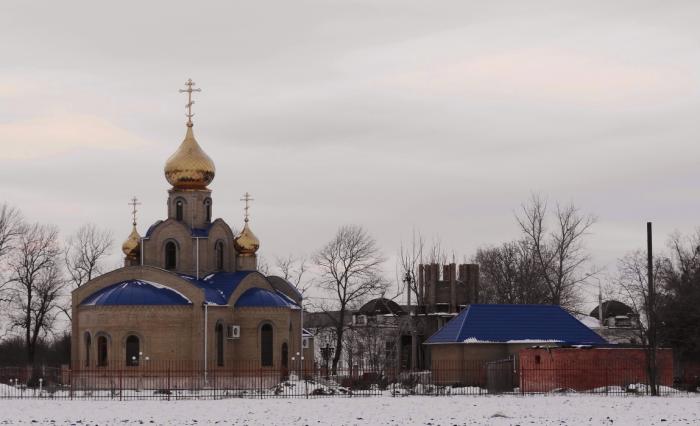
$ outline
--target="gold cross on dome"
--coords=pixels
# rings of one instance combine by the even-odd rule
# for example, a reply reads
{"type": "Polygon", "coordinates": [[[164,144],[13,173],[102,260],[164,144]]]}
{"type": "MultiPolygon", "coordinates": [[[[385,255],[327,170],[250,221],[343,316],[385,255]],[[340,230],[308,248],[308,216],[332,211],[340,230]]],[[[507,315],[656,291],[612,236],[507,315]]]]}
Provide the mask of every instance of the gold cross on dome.
{"type": "Polygon", "coordinates": [[[243,197],[239,200],[244,201],[245,201],[245,205],[244,209],[245,213],[245,217],[244,221],[247,223],[249,220],[249,202],[254,201],[254,200],[248,192],[246,192],[243,197]]]}
{"type": "Polygon", "coordinates": [[[192,127],[193,125],[192,118],[194,115],[192,112],[192,105],[196,102],[192,98],[192,92],[201,92],[201,88],[194,89],[195,82],[192,81],[192,79],[188,79],[186,83],[187,89],[179,89],[179,93],[188,93],[188,103],[184,106],[187,108],[187,112],[186,116],[188,117],[187,126],[192,127]]]}
{"type": "Polygon", "coordinates": [[[132,206],[132,216],[133,224],[135,227],[136,223],[136,220],[137,206],[141,204],[135,196],[134,196],[128,204],[132,206]]]}

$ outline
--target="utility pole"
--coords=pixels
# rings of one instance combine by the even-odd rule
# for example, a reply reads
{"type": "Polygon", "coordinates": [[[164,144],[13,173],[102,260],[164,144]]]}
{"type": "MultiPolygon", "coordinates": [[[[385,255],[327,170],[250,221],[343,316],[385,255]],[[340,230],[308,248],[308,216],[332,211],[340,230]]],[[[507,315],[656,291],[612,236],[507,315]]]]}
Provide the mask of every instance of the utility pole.
{"type": "Polygon", "coordinates": [[[652,223],[647,221],[647,267],[648,277],[647,313],[648,326],[647,339],[647,357],[649,377],[649,384],[651,388],[651,396],[658,396],[657,381],[656,350],[656,331],[655,292],[653,268],[652,239],[652,223]]]}

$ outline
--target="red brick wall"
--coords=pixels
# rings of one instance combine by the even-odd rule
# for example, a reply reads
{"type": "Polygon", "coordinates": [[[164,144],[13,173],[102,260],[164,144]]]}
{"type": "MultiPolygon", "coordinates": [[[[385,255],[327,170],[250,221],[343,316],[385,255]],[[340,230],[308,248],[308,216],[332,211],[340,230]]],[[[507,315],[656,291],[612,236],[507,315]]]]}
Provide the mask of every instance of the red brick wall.
{"type": "MultiPolygon", "coordinates": [[[[630,384],[647,383],[644,349],[628,348],[552,348],[550,349],[524,349],[519,352],[520,385],[523,392],[545,392],[560,388],[567,388],[582,391],[608,386],[616,386],[625,387],[630,384]]],[[[660,349],[657,354],[657,363],[659,367],[660,385],[671,386],[673,382],[673,358],[671,349],[660,349]]]]}

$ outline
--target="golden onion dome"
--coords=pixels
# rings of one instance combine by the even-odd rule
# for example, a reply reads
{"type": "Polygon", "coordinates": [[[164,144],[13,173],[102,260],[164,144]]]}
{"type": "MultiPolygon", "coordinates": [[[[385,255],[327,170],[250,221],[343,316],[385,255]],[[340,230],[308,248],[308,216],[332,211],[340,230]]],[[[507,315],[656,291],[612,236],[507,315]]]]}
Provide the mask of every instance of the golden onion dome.
{"type": "Polygon", "coordinates": [[[138,257],[140,247],[140,243],[141,237],[138,232],[134,223],[131,233],[123,243],[122,248],[123,253],[128,257],[138,257]]]}
{"type": "Polygon", "coordinates": [[[248,225],[247,220],[243,229],[235,238],[234,241],[234,246],[237,252],[242,255],[252,255],[256,253],[260,246],[260,242],[254,234],[248,225]]]}
{"type": "Polygon", "coordinates": [[[165,176],[167,180],[174,188],[181,189],[206,189],[207,185],[213,181],[215,174],[215,166],[212,160],[202,149],[194,137],[193,133],[192,126],[188,125],[185,138],[177,150],[166,162],[164,170],[165,176]]]}

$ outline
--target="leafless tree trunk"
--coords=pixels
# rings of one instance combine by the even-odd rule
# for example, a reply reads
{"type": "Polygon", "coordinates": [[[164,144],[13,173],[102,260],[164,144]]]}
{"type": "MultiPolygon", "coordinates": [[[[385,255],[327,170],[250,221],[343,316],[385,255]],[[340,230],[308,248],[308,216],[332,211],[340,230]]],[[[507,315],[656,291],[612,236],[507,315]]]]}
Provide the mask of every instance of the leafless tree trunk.
{"type": "Polygon", "coordinates": [[[381,265],[384,261],[374,239],[360,226],[350,225],[341,227],[334,238],[314,256],[314,261],[319,270],[320,287],[332,294],[336,301],[339,312],[339,316],[336,326],[336,347],[332,365],[333,373],[337,373],[337,366],[342,354],[343,346],[343,334],[345,330],[345,319],[352,304],[367,296],[384,292],[388,284],[382,276],[381,265]]]}
{"type": "Polygon", "coordinates": [[[549,293],[549,303],[570,308],[576,303],[577,287],[596,272],[590,272],[586,273],[581,271],[589,260],[589,256],[584,246],[584,239],[590,228],[595,222],[595,217],[590,215],[582,215],[579,210],[572,204],[563,207],[557,204],[554,214],[554,223],[553,230],[549,231],[546,224],[547,208],[547,203],[538,196],[533,196],[529,203],[522,206],[521,214],[517,218],[519,225],[540,269],[549,293]]]}
{"type": "Polygon", "coordinates": [[[44,333],[50,332],[54,324],[55,316],[60,307],[61,293],[64,285],[58,265],[61,252],[58,242],[58,232],[54,227],[36,224],[24,226],[18,240],[16,249],[10,262],[11,275],[10,282],[13,295],[11,305],[11,314],[12,326],[20,329],[24,332],[28,363],[33,364],[35,360],[35,351],[38,339],[44,333]]]}
{"type": "Polygon", "coordinates": [[[285,257],[276,257],[276,266],[279,270],[283,278],[294,285],[299,292],[304,296],[311,286],[309,282],[304,282],[303,277],[307,269],[306,259],[303,257],[298,258],[292,255],[285,257]]]}
{"type": "Polygon", "coordinates": [[[15,248],[15,244],[23,229],[23,219],[19,210],[5,203],[0,204],[0,303],[5,302],[9,302],[9,297],[6,292],[9,282],[5,274],[8,268],[4,260],[5,257],[15,248]]]}

